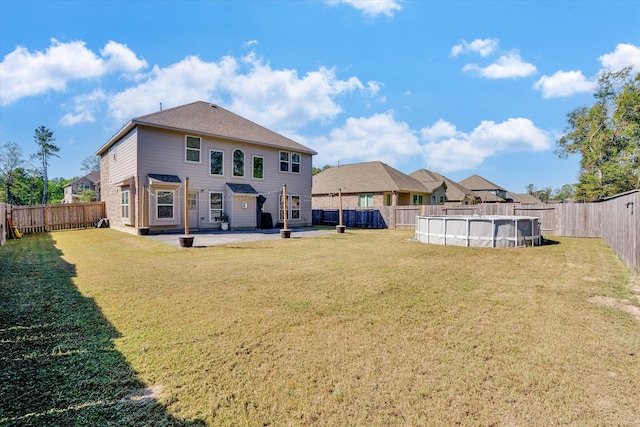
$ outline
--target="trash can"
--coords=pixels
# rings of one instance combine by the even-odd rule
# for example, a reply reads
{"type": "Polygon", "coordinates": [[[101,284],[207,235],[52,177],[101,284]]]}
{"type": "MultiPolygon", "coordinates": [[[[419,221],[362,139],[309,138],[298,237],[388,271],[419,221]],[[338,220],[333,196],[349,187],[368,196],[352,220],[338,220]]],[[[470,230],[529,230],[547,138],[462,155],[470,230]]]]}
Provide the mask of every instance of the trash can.
{"type": "Polygon", "coordinates": [[[269,229],[273,228],[273,220],[271,214],[267,212],[262,212],[261,215],[261,229],[269,229]]]}

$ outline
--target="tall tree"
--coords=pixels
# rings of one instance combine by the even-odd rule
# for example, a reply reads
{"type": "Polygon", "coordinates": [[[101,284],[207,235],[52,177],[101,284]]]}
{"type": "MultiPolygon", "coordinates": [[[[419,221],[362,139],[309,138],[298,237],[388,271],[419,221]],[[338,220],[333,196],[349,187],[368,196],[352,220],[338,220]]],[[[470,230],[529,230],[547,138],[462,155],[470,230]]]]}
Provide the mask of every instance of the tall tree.
{"type": "Polygon", "coordinates": [[[100,170],[100,159],[98,156],[92,155],[83,159],[81,166],[81,171],[82,171],[86,174],[88,174],[92,172],[96,172],[100,170]]]}
{"type": "Polygon", "coordinates": [[[556,153],[562,158],[575,153],[581,154],[579,181],[576,190],[576,197],[588,200],[592,200],[612,195],[640,187],[640,74],[632,75],[630,67],[617,72],[604,72],[600,75],[594,96],[595,100],[594,106],[575,109],[566,116],[568,124],[565,133],[558,142],[556,153]]]}
{"type": "Polygon", "coordinates": [[[22,168],[24,163],[22,156],[22,151],[20,146],[14,142],[9,142],[0,146],[0,182],[5,189],[4,200],[10,204],[21,204],[21,202],[13,190],[16,185],[16,175],[20,176],[18,169],[22,168]]]}
{"type": "Polygon", "coordinates": [[[49,192],[48,189],[48,174],[47,172],[50,156],[60,157],[56,154],[60,149],[58,146],[52,143],[56,140],[53,136],[53,132],[44,126],[41,126],[35,130],[35,141],[40,148],[35,155],[41,163],[41,171],[44,185],[43,188],[42,204],[47,204],[49,192]]]}

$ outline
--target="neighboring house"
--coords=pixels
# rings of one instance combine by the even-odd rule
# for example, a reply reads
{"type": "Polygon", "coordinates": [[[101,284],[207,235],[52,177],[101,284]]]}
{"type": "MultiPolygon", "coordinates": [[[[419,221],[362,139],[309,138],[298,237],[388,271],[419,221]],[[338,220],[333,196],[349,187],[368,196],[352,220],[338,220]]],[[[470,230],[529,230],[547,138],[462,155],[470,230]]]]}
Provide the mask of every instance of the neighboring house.
{"type": "Polygon", "coordinates": [[[95,171],[75,180],[64,186],[64,197],[62,203],[79,203],[80,193],[86,190],[93,190],[96,194],[97,200],[100,200],[100,171],[95,171]]]}
{"type": "Polygon", "coordinates": [[[543,202],[536,197],[528,193],[519,194],[507,192],[507,199],[511,199],[514,203],[529,204],[540,204],[543,202]]]}
{"type": "Polygon", "coordinates": [[[423,169],[420,169],[410,174],[410,176],[422,182],[426,186],[435,185],[439,183],[444,183],[446,187],[446,192],[444,196],[440,194],[431,196],[431,204],[458,205],[473,205],[480,201],[480,198],[472,191],[442,175],[434,172],[423,169]],[[434,201],[434,196],[438,198],[434,201]]]}
{"type": "Polygon", "coordinates": [[[507,191],[501,187],[476,174],[475,174],[459,182],[459,184],[471,190],[478,195],[483,203],[496,203],[513,202],[513,200],[507,196],[507,191]]]}
{"type": "Polygon", "coordinates": [[[380,161],[369,162],[336,166],[327,169],[313,176],[313,209],[339,209],[339,191],[342,195],[342,209],[365,209],[385,206],[429,205],[434,195],[436,201],[445,195],[446,185],[442,182],[432,185],[426,186],[419,181],[380,161]]]}
{"type": "Polygon", "coordinates": [[[311,225],[311,183],[313,150],[216,105],[205,102],[196,102],[132,119],[98,150],[97,155],[101,157],[101,200],[105,201],[107,214],[111,227],[136,233],[151,231],[182,231],[188,214],[189,230],[220,229],[222,220],[228,215],[231,229],[251,229],[265,225],[265,214],[270,215],[274,224],[283,220],[282,199],[283,185],[286,185],[288,222],[291,227],[311,225]],[[188,176],[188,196],[186,191],[188,176]]]}

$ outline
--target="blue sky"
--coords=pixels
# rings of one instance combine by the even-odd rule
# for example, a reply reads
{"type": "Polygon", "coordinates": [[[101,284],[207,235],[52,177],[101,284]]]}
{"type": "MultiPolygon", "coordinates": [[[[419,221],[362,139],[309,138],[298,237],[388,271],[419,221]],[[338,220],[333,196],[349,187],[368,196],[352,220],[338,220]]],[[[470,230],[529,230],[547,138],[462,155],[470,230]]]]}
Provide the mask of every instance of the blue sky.
{"type": "Polygon", "coordinates": [[[436,1],[366,0],[212,1],[56,1],[0,0],[0,144],[17,141],[26,157],[36,151],[34,132],[41,124],[53,130],[61,157],[50,160],[49,177],[79,177],[82,159],[92,155],[131,118],[160,110],[199,100],[213,102],[317,150],[313,165],[318,166],[380,160],[406,173],[425,167],[458,181],[476,173],[513,192],[524,193],[526,184],[555,188],[577,181],[579,157],[562,160],[554,154],[555,144],[566,126],[566,113],[593,102],[593,84],[599,72],[629,66],[640,72],[640,1],[436,1]]]}

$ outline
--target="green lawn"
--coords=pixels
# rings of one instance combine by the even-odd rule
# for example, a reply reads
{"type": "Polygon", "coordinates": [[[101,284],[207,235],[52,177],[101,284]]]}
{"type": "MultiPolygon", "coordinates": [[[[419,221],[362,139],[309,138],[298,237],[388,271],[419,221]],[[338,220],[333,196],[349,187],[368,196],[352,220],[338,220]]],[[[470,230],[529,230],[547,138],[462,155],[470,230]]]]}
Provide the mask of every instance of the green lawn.
{"type": "Polygon", "coordinates": [[[640,414],[640,323],[624,311],[590,302],[593,297],[632,299],[627,269],[601,240],[557,238],[559,244],[517,249],[444,247],[411,242],[411,230],[355,230],[313,238],[288,239],[205,248],[178,248],[108,229],[95,229],[28,236],[0,247],[0,423],[34,425],[525,425],[638,425],[640,414]]]}

